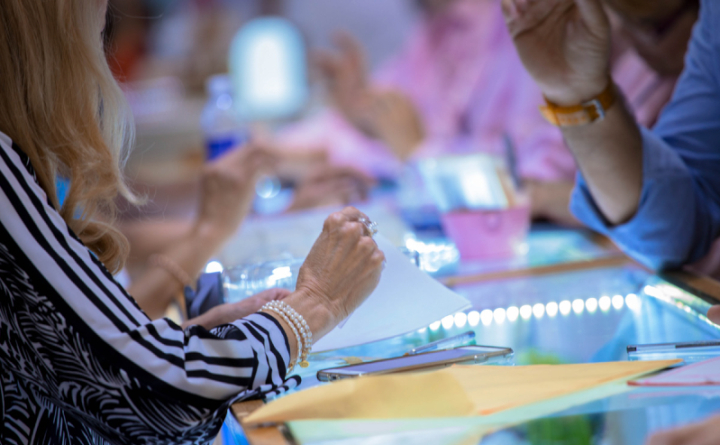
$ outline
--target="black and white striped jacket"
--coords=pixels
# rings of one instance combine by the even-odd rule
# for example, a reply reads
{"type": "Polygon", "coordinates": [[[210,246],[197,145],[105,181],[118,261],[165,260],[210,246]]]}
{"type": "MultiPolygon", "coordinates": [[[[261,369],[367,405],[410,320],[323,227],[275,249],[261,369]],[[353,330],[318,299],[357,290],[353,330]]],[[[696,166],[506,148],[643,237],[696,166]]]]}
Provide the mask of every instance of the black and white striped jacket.
{"type": "Polygon", "coordinates": [[[287,339],[278,322],[266,314],[256,314],[210,331],[194,326],[185,331],[167,319],[151,321],[90,251],[82,244],[51,205],[37,181],[27,156],[5,135],[0,132],[0,393],[0,444],[122,444],[205,443],[215,438],[231,401],[261,397],[297,386],[299,378],[284,379],[290,352],[287,339]]]}

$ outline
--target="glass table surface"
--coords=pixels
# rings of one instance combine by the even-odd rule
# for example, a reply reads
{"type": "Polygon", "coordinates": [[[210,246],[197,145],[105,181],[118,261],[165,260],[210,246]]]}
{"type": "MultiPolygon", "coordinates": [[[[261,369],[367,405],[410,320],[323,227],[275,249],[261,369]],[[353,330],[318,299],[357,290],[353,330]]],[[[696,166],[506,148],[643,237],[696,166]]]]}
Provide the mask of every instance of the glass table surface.
{"type": "MultiPolygon", "coordinates": [[[[576,363],[628,360],[626,346],[640,344],[720,339],[720,328],[708,322],[704,315],[710,306],[709,301],[682,289],[631,263],[610,243],[586,230],[560,228],[545,224],[533,224],[523,254],[507,260],[463,262],[452,242],[436,231],[414,231],[402,220],[395,195],[383,195],[360,208],[380,223],[381,230],[396,244],[418,252],[422,268],[471,301],[472,308],[405,335],[369,344],[312,355],[309,367],[298,372],[303,380],[299,390],[321,384],[316,378],[316,371],[362,361],[400,356],[415,347],[473,330],[476,344],[512,348],[516,354],[502,365],[576,363]]],[[[720,391],[719,387],[657,390],[637,389],[590,403],[486,437],[482,444],[639,444],[653,431],[697,420],[714,411],[720,411],[720,391]]],[[[269,240],[255,245],[252,258],[268,261],[283,251],[285,256],[302,257],[309,249],[323,220],[333,208],[249,222],[229,251],[236,254],[242,240],[269,240]],[[286,239],[278,240],[278,233],[287,233],[286,239]]],[[[223,431],[226,443],[247,443],[235,418],[230,415],[223,431]]],[[[241,264],[229,255],[230,265],[221,260],[226,267],[241,264]]]]}
{"type": "MultiPolygon", "coordinates": [[[[311,366],[301,372],[303,382],[300,389],[320,384],[314,376],[318,370],[346,364],[351,361],[400,356],[414,347],[472,330],[476,333],[475,344],[510,347],[515,351],[514,357],[503,365],[578,363],[628,360],[627,345],[720,339],[720,327],[712,324],[704,316],[711,302],[680,288],[637,266],[629,265],[500,280],[457,286],[455,290],[470,300],[473,306],[470,310],[448,317],[412,333],[378,342],[311,356],[311,366]]],[[[654,431],[698,420],[720,409],[720,387],[652,389],[638,388],[490,435],[483,440],[482,444],[639,444],[654,431]]]]}
{"type": "Polygon", "coordinates": [[[405,247],[419,252],[421,267],[427,272],[439,279],[449,278],[454,281],[468,282],[484,275],[505,271],[515,271],[570,263],[585,262],[607,258],[616,258],[623,255],[610,242],[588,230],[563,228],[548,224],[539,223],[532,226],[522,253],[509,259],[461,261],[453,243],[441,234],[416,233],[413,238],[406,240],[405,247]]]}
{"type": "MultiPolygon", "coordinates": [[[[357,207],[379,224],[380,233],[398,247],[418,252],[421,268],[438,279],[451,280],[452,284],[471,281],[488,274],[506,271],[520,271],[533,268],[622,257],[622,255],[610,242],[586,229],[568,229],[545,223],[533,224],[523,249],[513,258],[477,261],[461,261],[457,248],[439,229],[429,230],[417,230],[402,216],[395,194],[385,194],[357,207]]],[[[325,208],[281,215],[249,218],[238,233],[233,237],[215,259],[225,268],[242,267],[264,262],[305,257],[319,234],[324,221],[329,214],[342,208],[325,208]]]]}

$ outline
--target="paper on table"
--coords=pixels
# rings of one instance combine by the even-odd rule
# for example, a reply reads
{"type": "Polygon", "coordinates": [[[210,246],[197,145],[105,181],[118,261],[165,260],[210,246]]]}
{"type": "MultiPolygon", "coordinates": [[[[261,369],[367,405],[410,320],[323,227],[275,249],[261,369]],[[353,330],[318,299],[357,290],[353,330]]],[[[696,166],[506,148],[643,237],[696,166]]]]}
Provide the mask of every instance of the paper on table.
{"type": "Polygon", "coordinates": [[[420,270],[404,255],[384,237],[379,234],[374,237],[380,249],[384,252],[387,262],[378,286],[371,296],[346,320],[342,326],[336,328],[313,345],[313,352],[319,352],[357,345],[389,338],[424,327],[446,316],[471,307],[469,302],[420,270]]]}
{"type": "Polygon", "coordinates": [[[308,419],[368,419],[453,417],[491,414],[589,389],[618,380],[626,381],[677,364],[679,360],[661,361],[615,362],[568,365],[540,365],[511,367],[499,366],[456,366],[436,372],[375,376],[346,380],[294,393],[272,402],[258,410],[245,420],[249,424],[308,419]]]}
{"type": "MultiPolygon", "coordinates": [[[[630,391],[631,389],[624,380],[616,381],[592,388],[539,402],[502,411],[486,416],[395,419],[353,419],[299,420],[285,423],[290,429],[295,440],[300,444],[315,444],[330,441],[350,439],[367,440],[371,437],[373,442],[379,434],[388,437],[406,432],[417,432],[442,431],[449,428],[462,429],[475,436],[474,445],[478,443],[483,434],[552,415],[582,405],[630,391]]],[[[424,445],[431,442],[420,440],[416,442],[409,441],[397,442],[406,445],[424,445]]]]}
{"type": "Polygon", "coordinates": [[[579,391],[584,390],[620,379],[629,380],[651,372],[666,368],[681,361],[679,360],[628,362],[610,362],[562,365],[540,365],[509,367],[491,366],[481,367],[459,366],[454,370],[454,374],[474,404],[475,413],[482,415],[489,415],[507,409],[525,405],[579,391]]]}
{"type": "MultiPolygon", "coordinates": [[[[423,445],[431,444],[436,445],[477,445],[484,436],[495,429],[491,427],[479,427],[462,425],[436,428],[427,428],[422,425],[418,425],[414,428],[386,433],[364,431],[355,437],[342,430],[339,435],[322,430],[328,427],[328,423],[338,421],[319,421],[308,427],[317,429],[313,432],[303,427],[298,431],[291,426],[293,439],[299,444],[318,445],[423,445]]],[[[340,425],[333,426],[347,427],[347,420],[340,425]]]]}
{"type": "Polygon", "coordinates": [[[720,357],[685,366],[645,379],[628,382],[633,386],[691,386],[720,385],[720,357]]]}

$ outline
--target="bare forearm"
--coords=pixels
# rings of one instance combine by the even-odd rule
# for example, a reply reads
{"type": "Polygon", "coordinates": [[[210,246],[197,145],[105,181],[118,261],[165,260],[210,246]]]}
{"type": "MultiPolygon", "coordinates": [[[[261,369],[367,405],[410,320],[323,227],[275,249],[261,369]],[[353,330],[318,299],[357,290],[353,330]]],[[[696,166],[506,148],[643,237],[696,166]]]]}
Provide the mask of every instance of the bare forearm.
{"type": "Polygon", "coordinates": [[[574,154],[596,204],[609,223],[616,225],[626,222],[637,212],[641,194],[643,177],[642,166],[642,139],[639,127],[623,100],[619,100],[608,112],[605,119],[588,125],[564,128],[563,132],[566,142],[574,154]]]}
{"type": "Polygon", "coordinates": [[[179,219],[175,220],[163,220],[151,221],[141,220],[120,222],[119,227],[130,243],[131,247],[131,259],[139,263],[144,263],[152,254],[166,250],[175,243],[187,235],[191,229],[193,222],[189,219],[179,219]]]}
{"type": "MultiPolygon", "coordinates": [[[[178,281],[176,277],[163,268],[153,267],[148,269],[140,278],[131,285],[129,292],[152,320],[162,317],[170,304],[183,289],[183,284],[178,281]]],[[[196,230],[192,230],[185,236],[179,239],[170,247],[162,253],[179,266],[191,279],[195,279],[200,274],[207,262],[219,247],[221,241],[201,236],[196,230]]]]}

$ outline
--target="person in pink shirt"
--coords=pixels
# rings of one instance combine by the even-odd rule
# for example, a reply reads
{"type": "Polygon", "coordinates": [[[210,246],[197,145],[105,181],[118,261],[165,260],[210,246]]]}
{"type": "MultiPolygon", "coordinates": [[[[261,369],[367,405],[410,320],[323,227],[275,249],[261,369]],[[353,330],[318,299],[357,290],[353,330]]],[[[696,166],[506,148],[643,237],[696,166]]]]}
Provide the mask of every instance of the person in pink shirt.
{"type": "MultiPolygon", "coordinates": [[[[319,54],[317,61],[325,78],[334,107],[284,131],[280,138],[281,144],[298,149],[305,147],[327,147],[334,162],[358,168],[377,177],[396,178],[405,162],[421,157],[478,152],[504,156],[506,135],[514,143],[519,174],[532,198],[534,217],[570,223],[575,221],[567,209],[576,169],[572,155],[565,146],[560,133],[543,119],[538,110],[543,101],[542,95],[520,62],[505,24],[499,0],[418,0],[424,14],[418,28],[400,53],[368,80],[361,47],[350,37],[344,34],[338,37],[339,52],[319,54]]],[[[659,76],[628,44],[617,44],[617,78],[643,123],[651,125],[670,96],[675,79],[659,76]]],[[[618,19],[620,25],[630,22],[618,19]]],[[[613,0],[617,3],[630,0],[613,0]]]]}

